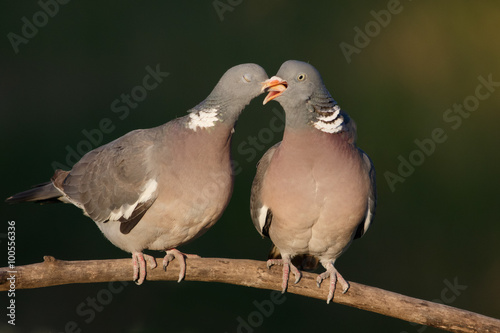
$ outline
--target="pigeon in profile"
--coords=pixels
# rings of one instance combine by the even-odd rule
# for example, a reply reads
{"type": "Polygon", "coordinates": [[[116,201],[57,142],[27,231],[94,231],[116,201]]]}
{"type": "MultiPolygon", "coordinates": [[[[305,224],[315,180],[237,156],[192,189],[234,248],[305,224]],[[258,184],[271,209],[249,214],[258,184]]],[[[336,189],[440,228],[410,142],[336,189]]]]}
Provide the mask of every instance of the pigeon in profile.
{"type": "Polygon", "coordinates": [[[57,170],[50,181],[10,197],[5,201],[12,203],[29,201],[40,202],[63,202],[75,205],[94,221],[105,236],[115,245],[125,251],[132,253],[133,265],[133,279],[140,285],[146,278],[146,259],[153,269],[157,265],[153,257],[142,253],[145,249],[167,251],[162,263],[165,269],[170,261],[176,258],[180,265],[179,282],[185,276],[185,255],[176,249],[205,233],[221,216],[229,202],[233,187],[233,177],[230,152],[232,135],[237,118],[246,105],[255,97],[262,93],[262,82],[269,79],[264,69],[255,64],[242,64],[229,69],[222,77],[208,97],[189,111],[187,115],[173,120],[156,128],[135,130],[107,144],[88,152],[68,171],[57,170]]]}

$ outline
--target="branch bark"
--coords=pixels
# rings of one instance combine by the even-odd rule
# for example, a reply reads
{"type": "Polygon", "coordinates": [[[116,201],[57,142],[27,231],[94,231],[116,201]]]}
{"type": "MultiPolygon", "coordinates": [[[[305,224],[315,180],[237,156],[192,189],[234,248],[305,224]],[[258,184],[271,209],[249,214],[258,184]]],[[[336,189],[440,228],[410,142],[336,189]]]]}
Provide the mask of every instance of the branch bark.
{"type": "MultiPolygon", "coordinates": [[[[414,298],[377,288],[350,282],[350,288],[346,294],[336,291],[333,301],[342,304],[411,322],[439,328],[453,332],[500,332],[500,320],[445,305],[414,298]]],[[[27,289],[77,283],[89,283],[119,281],[130,281],[132,277],[131,259],[75,261],[62,261],[46,255],[44,262],[40,263],[15,267],[16,272],[11,274],[8,267],[0,268],[0,291],[9,290],[11,281],[9,277],[15,274],[15,289],[27,289]]],[[[281,290],[281,269],[273,268],[268,270],[264,262],[251,260],[212,258],[189,258],[188,260],[185,280],[191,281],[217,282],[271,290],[281,290]]],[[[324,283],[321,288],[316,287],[316,274],[304,272],[302,279],[298,284],[289,283],[288,292],[325,301],[328,293],[328,283],[324,283]]],[[[147,281],[177,281],[179,265],[174,259],[165,273],[161,268],[148,269],[147,281]]],[[[162,259],[157,259],[158,268],[162,266],[162,259]]]]}

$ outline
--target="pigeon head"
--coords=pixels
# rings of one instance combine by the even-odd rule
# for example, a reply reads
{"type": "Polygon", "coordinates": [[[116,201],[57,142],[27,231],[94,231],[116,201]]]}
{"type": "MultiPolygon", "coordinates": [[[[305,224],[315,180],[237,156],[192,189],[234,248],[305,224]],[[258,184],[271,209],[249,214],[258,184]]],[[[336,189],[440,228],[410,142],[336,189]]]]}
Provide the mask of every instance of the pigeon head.
{"type": "Polygon", "coordinates": [[[264,100],[264,104],[274,99],[282,105],[287,115],[287,126],[300,127],[307,125],[311,125],[323,131],[333,133],[339,130],[337,127],[342,124],[343,120],[339,107],[326,88],[318,71],[311,65],[304,62],[294,60],[290,60],[283,63],[277,74],[264,82],[262,90],[269,93],[264,100]]]}
{"type": "Polygon", "coordinates": [[[319,73],[312,65],[304,62],[293,60],[289,60],[282,64],[277,74],[264,83],[262,90],[268,93],[264,101],[264,105],[271,100],[276,99],[280,104],[285,105],[289,102],[295,105],[298,103],[304,105],[311,102],[316,102],[320,103],[322,99],[326,99],[326,102],[334,102],[327,90],[319,73]]]}
{"type": "Polygon", "coordinates": [[[215,87],[207,98],[189,111],[191,120],[188,126],[193,128],[202,127],[209,127],[213,126],[214,122],[221,121],[231,124],[233,124],[245,106],[249,104],[251,100],[259,95],[263,92],[261,89],[263,82],[267,80],[268,76],[263,68],[255,64],[250,63],[234,66],[225,72],[215,87]]]}
{"type": "Polygon", "coordinates": [[[260,65],[249,63],[235,66],[226,71],[219,81],[209,97],[212,97],[221,101],[225,101],[235,106],[242,107],[250,103],[251,100],[259,95],[263,92],[261,89],[262,83],[268,79],[268,77],[264,69],[260,65]]]}

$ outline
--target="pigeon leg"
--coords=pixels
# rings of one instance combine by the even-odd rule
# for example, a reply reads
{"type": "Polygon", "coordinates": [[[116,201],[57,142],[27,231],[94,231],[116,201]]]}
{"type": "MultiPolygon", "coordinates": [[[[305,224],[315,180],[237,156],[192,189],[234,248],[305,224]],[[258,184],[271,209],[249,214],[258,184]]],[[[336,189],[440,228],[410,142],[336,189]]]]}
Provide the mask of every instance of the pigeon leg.
{"type": "Polygon", "coordinates": [[[141,252],[132,252],[133,266],[133,279],[137,285],[141,285],[144,281],[146,276],[146,259],[148,262],[152,269],[153,269],[157,266],[154,257],[148,255],[141,252]]]}
{"type": "Polygon", "coordinates": [[[295,284],[299,282],[301,278],[302,274],[301,273],[297,268],[297,267],[292,264],[290,256],[282,255],[284,259],[269,259],[267,262],[267,267],[269,268],[273,265],[283,265],[283,276],[282,289],[282,293],[285,293],[286,290],[288,285],[289,273],[291,269],[292,272],[295,276],[295,280],[294,282],[295,284]]]}
{"type": "Polygon", "coordinates": [[[186,265],[185,258],[200,258],[200,256],[192,254],[187,254],[183,253],[176,249],[171,249],[166,251],[166,255],[163,260],[163,268],[165,272],[170,261],[177,259],[179,262],[180,269],[178,282],[180,282],[184,279],[186,270],[186,265]]]}
{"type": "Polygon", "coordinates": [[[323,280],[330,277],[330,282],[329,293],[327,297],[327,303],[328,305],[333,298],[336,287],[337,280],[341,284],[343,293],[346,293],[349,288],[349,284],[336,269],[333,264],[333,261],[329,261],[326,263],[322,263],[326,270],[323,274],[318,275],[317,280],[317,284],[319,288],[323,280]]]}

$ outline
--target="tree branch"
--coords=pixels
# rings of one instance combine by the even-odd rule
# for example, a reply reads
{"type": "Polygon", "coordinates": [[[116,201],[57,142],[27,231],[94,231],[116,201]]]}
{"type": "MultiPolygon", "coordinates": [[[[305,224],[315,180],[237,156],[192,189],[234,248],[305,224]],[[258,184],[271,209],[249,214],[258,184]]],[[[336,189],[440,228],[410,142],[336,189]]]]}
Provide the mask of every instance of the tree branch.
{"type": "MultiPolygon", "coordinates": [[[[439,328],[453,332],[500,332],[500,320],[448,306],[406,296],[377,288],[350,282],[351,287],[345,295],[336,291],[333,302],[401,319],[407,321],[439,328]]],[[[90,283],[116,281],[130,281],[132,277],[131,259],[76,261],[62,261],[46,255],[42,263],[16,267],[16,273],[10,273],[8,267],[0,268],[0,291],[9,290],[11,281],[9,277],[15,274],[15,289],[28,289],[76,283],[90,283]]],[[[281,269],[272,268],[268,270],[264,262],[250,260],[211,258],[189,258],[185,280],[191,281],[217,282],[271,290],[281,290],[281,269]]],[[[289,284],[288,292],[325,301],[328,293],[328,282],[319,289],[316,285],[316,275],[304,272],[302,279],[298,284],[289,284]]],[[[161,268],[148,269],[147,281],[177,281],[179,265],[174,259],[165,273],[161,268]]],[[[162,259],[157,259],[158,268],[162,266],[162,259]]]]}

